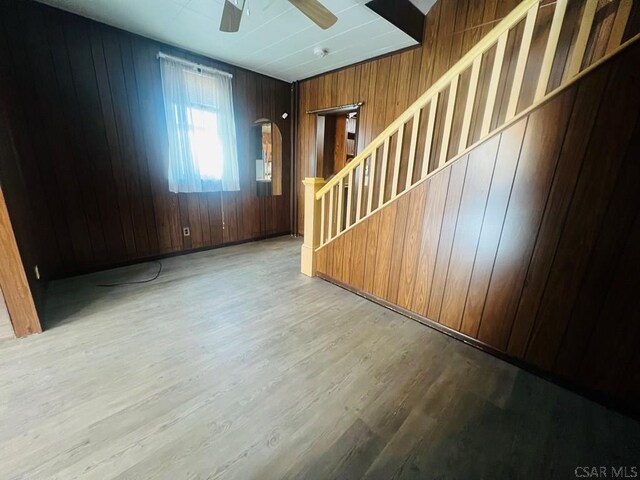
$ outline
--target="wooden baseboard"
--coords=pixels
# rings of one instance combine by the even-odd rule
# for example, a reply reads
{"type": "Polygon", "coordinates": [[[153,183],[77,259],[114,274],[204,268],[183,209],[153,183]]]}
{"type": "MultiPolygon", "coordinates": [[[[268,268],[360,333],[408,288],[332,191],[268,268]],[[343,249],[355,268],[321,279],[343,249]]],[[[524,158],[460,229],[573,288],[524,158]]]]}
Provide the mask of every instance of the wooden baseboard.
{"type": "Polygon", "coordinates": [[[509,355],[485,343],[454,330],[435,321],[387,301],[376,296],[360,290],[322,273],[317,271],[317,276],[326,281],[373,302],[426,326],[491,355],[568,390],[591,400],[607,408],[634,419],[640,421],[640,406],[629,404],[607,395],[575,384],[564,378],[556,376],[550,373],[509,355]]]}
{"type": "Polygon", "coordinates": [[[46,278],[46,282],[60,279],[69,278],[111,269],[135,265],[152,261],[206,251],[268,239],[284,236],[293,235],[288,231],[253,237],[246,239],[209,246],[171,252],[137,258],[129,261],[118,262],[106,265],[97,266],[84,269],[79,269],[68,275],[65,274],[53,276],[50,278],[46,278]]]}

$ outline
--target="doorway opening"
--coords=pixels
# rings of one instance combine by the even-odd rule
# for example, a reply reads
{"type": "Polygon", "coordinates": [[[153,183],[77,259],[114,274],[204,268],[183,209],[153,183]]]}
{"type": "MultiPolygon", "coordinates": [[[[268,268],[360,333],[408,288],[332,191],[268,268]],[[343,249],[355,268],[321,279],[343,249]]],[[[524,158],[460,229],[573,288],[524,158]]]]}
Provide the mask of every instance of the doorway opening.
{"type": "Polygon", "coordinates": [[[313,112],[316,114],[316,175],[328,179],[345,167],[357,154],[359,109],[361,104],[313,112]]]}

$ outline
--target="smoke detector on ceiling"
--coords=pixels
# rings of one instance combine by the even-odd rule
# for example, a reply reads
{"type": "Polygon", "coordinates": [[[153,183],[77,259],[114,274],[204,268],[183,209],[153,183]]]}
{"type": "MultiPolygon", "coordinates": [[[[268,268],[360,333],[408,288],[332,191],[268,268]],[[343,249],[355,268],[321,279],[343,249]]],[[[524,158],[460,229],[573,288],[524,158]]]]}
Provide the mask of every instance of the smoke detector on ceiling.
{"type": "Polygon", "coordinates": [[[326,56],[327,54],[328,56],[329,51],[328,49],[320,47],[316,47],[313,52],[316,56],[321,58],[326,56]]]}

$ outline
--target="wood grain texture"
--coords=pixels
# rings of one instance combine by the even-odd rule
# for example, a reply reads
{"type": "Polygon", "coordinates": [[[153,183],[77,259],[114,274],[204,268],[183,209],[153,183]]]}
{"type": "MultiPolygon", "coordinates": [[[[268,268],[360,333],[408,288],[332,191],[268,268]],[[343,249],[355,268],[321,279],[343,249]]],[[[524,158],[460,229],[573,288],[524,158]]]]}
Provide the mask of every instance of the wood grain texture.
{"type": "Polygon", "coordinates": [[[46,307],[52,325],[44,334],[0,343],[0,396],[3,400],[3,416],[0,425],[0,478],[182,479],[187,471],[193,478],[372,479],[458,478],[462,479],[565,478],[585,457],[602,464],[634,464],[640,432],[636,422],[326,282],[299,276],[300,240],[276,239],[163,259],[163,273],[154,283],[113,289],[97,289],[94,284],[143,278],[157,267],[138,265],[49,283],[52,296],[46,307]],[[474,453],[474,461],[461,461],[460,445],[474,453]],[[180,303],[175,301],[176,285],[184,286],[180,303]]]}
{"type": "Polygon", "coordinates": [[[38,315],[23,267],[8,211],[6,205],[2,188],[0,185],[0,263],[2,267],[0,271],[0,289],[4,300],[2,308],[6,306],[16,337],[22,337],[42,331],[38,315]]]}
{"type": "Polygon", "coordinates": [[[452,165],[444,211],[442,218],[431,291],[427,308],[427,317],[439,321],[446,282],[451,256],[453,241],[457,226],[460,201],[465,180],[469,156],[467,155],[452,165]]]}
{"type": "MultiPolygon", "coordinates": [[[[281,114],[290,111],[290,84],[218,62],[37,3],[8,0],[0,3],[0,46],[3,52],[1,92],[13,133],[19,164],[31,197],[33,230],[43,242],[37,261],[44,278],[52,278],[156,256],[290,232],[290,163],[291,117],[283,121],[281,114]],[[209,193],[176,195],[169,192],[166,177],[166,132],[159,65],[156,56],[159,50],[232,73],[241,189],[237,192],[216,193],[215,202],[209,193]],[[251,126],[257,118],[270,118],[282,132],[282,176],[278,178],[283,195],[259,197],[255,181],[255,163],[250,147],[251,126]],[[182,227],[190,227],[191,237],[182,236],[182,227]]],[[[11,210],[21,199],[6,191],[11,210]]]]}
{"type": "MultiPolygon", "coordinates": [[[[481,57],[480,68],[476,67],[477,81],[470,81],[471,71],[460,72],[456,98],[449,94],[447,85],[440,93],[431,164],[423,165],[425,174],[456,153],[461,143],[471,144],[477,142],[480,136],[531,105],[536,95],[558,86],[563,79],[599,60],[620,40],[624,41],[639,32],[640,24],[637,2],[626,1],[594,0],[596,13],[588,32],[579,33],[583,10],[579,2],[543,2],[538,11],[534,8],[526,23],[524,19],[481,57]],[[582,61],[577,65],[571,55],[576,50],[584,49],[582,61]],[[471,91],[475,90],[476,102],[465,102],[471,91]],[[450,121],[454,127],[451,133],[446,127],[450,121]],[[566,13],[561,24],[560,17],[566,6],[566,13]],[[452,107],[451,115],[447,115],[448,106],[452,107]],[[459,132],[464,123],[465,135],[459,132]],[[541,71],[544,78],[539,82],[541,71]]],[[[517,0],[502,1],[464,0],[439,0],[427,13],[422,45],[411,51],[398,53],[301,81],[299,109],[296,166],[297,229],[302,232],[303,214],[301,183],[302,177],[315,175],[315,152],[306,145],[315,141],[316,132],[314,116],[303,113],[314,108],[329,108],[344,103],[365,102],[360,111],[360,131],[357,148],[360,152],[400,114],[430,87],[502,19],[521,3],[517,0]],[[344,79],[354,77],[352,85],[345,85],[344,79]],[[314,97],[306,92],[319,92],[314,97]]],[[[403,163],[397,174],[401,181],[410,178],[403,163]]],[[[402,156],[410,147],[409,135],[405,135],[406,147],[402,149],[402,156]]],[[[419,141],[418,150],[420,161],[423,147],[419,141]]],[[[397,177],[387,176],[387,183],[397,177]]]]}
{"type": "MultiPolygon", "coordinates": [[[[296,185],[300,184],[303,178],[312,174],[315,152],[307,146],[310,142],[315,144],[315,122],[313,116],[303,113],[314,108],[327,108],[341,104],[334,101],[339,93],[343,104],[365,102],[360,110],[358,148],[359,152],[399,114],[443,74],[487,32],[479,25],[491,22],[506,15],[508,11],[497,11],[495,1],[485,8],[485,1],[439,0],[426,15],[423,44],[411,51],[399,53],[303,81],[299,84],[301,93],[299,110],[296,164],[296,185]],[[362,74],[359,84],[350,89],[338,90],[337,78],[341,75],[357,75],[358,71],[362,74]],[[312,91],[320,91],[319,95],[307,95],[312,91]]],[[[297,188],[297,212],[299,233],[302,233],[303,218],[302,191],[297,188]]],[[[511,8],[516,2],[507,2],[511,8]]]]}
{"type": "Polygon", "coordinates": [[[484,216],[465,303],[461,327],[461,332],[475,338],[478,332],[497,250],[499,245],[506,211],[511,193],[516,168],[528,119],[522,119],[504,132],[500,139],[500,143],[484,216]]]}
{"type": "Polygon", "coordinates": [[[452,247],[451,257],[446,275],[446,282],[440,317],[440,323],[456,330],[460,330],[467,292],[478,246],[479,239],[485,215],[487,198],[492,181],[500,137],[496,136],[473,151],[469,156],[467,170],[458,215],[458,222],[452,247]]]}
{"type": "Polygon", "coordinates": [[[526,276],[530,255],[536,242],[539,225],[546,203],[573,105],[574,89],[558,96],[556,101],[547,103],[529,116],[512,190],[502,230],[500,243],[494,264],[478,335],[478,339],[488,344],[497,345],[500,350],[505,350],[508,342],[510,330],[526,276]]]}
{"type": "Polygon", "coordinates": [[[640,389],[627,383],[638,380],[632,372],[638,363],[635,345],[640,341],[640,330],[637,323],[640,301],[634,286],[640,245],[637,241],[640,170],[637,160],[640,149],[640,95],[635,87],[640,80],[636,66],[640,63],[640,45],[636,43],[606,62],[508,128],[485,141],[458,160],[371,216],[368,223],[379,219],[377,256],[365,255],[365,270],[381,276],[400,268],[397,296],[393,289],[376,288],[364,291],[470,338],[610,403],[621,403],[637,411],[640,389]],[[391,218],[403,199],[426,198],[421,220],[415,220],[422,207],[411,204],[400,253],[392,252],[400,266],[388,265],[390,239],[399,235],[391,218]],[[416,261],[415,275],[404,265],[416,261]]]}

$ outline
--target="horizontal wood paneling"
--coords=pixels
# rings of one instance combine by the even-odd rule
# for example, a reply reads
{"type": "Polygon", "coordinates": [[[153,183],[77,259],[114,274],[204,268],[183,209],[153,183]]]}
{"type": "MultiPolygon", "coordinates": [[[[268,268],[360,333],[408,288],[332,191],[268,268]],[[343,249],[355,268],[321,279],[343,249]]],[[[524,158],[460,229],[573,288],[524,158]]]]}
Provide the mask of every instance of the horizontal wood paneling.
{"type": "MultiPolygon", "coordinates": [[[[290,232],[290,116],[285,121],[280,115],[290,111],[290,84],[218,62],[30,1],[8,0],[0,3],[0,44],[3,74],[6,78],[5,101],[33,210],[33,222],[43,244],[40,266],[45,277],[55,277],[156,256],[290,232]],[[241,180],[240,192],[174,195],[168,191],[166,176],[167,144],[159,66],[156,56],[160,50],[232,73],[241,180]],[[281,130],[283,150],[282,196],[258,197],[255,180],[255,162],[249,147],[252,122],[259,118],[271,118],[281,130]],[[182,236],[182,227],[190,227],[191,237],[182,236]]],[[[19,202],[9,195],[8,204],[19,202]]]]}
{"type": "MultiPolygon", "coordinates": [[[[352,229],[351,245],[369,244],[374,234],[378,240],[374,252],[367,249],[362,260],[352,264],[351,277],[364,279],[353,287],[472,338],[485,345],[602,398],[618,400],[637,410],[640,388],[627,385],[638,362],[640,296],[635,293],[640,262],[639,224],[640,144],[640,71],[640,43],[636,43],[502,132],[486,140],[470,152],[352,229]],[[398,221],[403,202],[410,203],[408,221],[398,221]]],[[[324,260],[319,272],[349,285],[345,279],[322,267],[341,255],[339,239],[320,250],[324,260]]]]}

